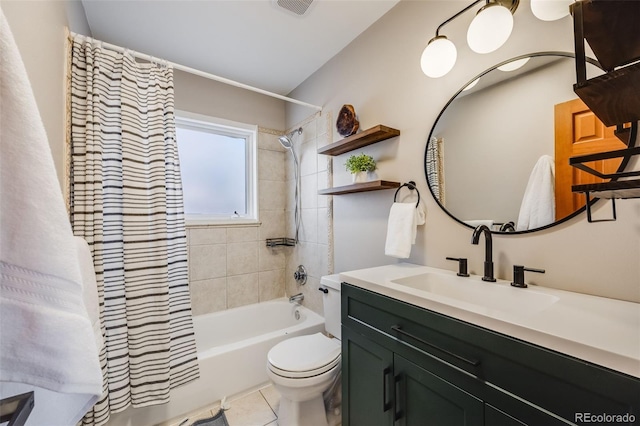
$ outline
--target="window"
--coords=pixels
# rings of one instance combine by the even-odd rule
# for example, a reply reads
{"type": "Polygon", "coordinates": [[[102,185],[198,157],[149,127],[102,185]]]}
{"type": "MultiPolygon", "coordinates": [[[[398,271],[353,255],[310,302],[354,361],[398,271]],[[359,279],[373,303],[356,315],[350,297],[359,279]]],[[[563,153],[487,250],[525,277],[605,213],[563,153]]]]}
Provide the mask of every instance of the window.
{"type": "Polygon", "coordinates": [[[215,223],[257,220],[256,149],[256,126],[248,125],[205,116],[182,112],[176,112],[176,132],[183,188],[184,206],[187,223],[215,223]]]}

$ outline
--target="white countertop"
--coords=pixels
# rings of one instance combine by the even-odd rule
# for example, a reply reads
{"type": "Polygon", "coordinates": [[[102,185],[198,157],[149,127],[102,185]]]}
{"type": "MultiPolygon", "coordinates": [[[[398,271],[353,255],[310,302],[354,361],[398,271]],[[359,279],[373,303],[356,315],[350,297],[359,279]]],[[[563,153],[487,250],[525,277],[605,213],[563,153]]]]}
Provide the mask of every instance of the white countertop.
{"type": "MultiPolygon", "coordinates": [[[[522,292],[522,297],[526,299],[528,291],[547,294],[557,297],[555,303],[537,312],[527,312],[519,314],[504,312],[458,301],[454,299],[397,284],[392,281],[427,273],[435,273],[456,276],[455,272],[406,263],[402,263],[340,273],[340,279],[353,285],[488,329],[633,376],[640,378],[640,304],[531,285],[523,289],[511,287],[509,281],[499,280],[493,285],[508,286],[515,292],[522,292]]],[[[465,278],[469,285],[483,285],[480,276],[473,276],[465,278]]]]}

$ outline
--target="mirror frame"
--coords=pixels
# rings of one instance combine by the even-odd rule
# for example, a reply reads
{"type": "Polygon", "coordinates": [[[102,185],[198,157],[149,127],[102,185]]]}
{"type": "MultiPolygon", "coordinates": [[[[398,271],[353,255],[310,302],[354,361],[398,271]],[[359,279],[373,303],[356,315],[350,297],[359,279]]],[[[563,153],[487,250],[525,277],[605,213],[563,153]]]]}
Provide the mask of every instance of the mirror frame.
{"type": "MultiPolygon", "coordinates": [[[[461,87],[448,101],[444,106],[436,118],[429,134],[425,148],[424,163],[425,178],[430,192],[433,198],[441,209],[450,217],[459,223],[470,229],[474,229],[474,227],[457,218],[442,205],[435,195],[428,179],[427,166],[427,157],[429,145],[438,122],[446,110],[450,105],[465,88],[474,81],[501,66],[511,62],[529,57],[550,56],[555,56],[575,59],[575,54],[570,52],[556,51],[542,51],[516,56],[501,62],[487,69],[474,77],[461,87]]],[[[499,231],[491,231],[492,234],[507,235],[520,235],[539,231],[547,229],[565,222],[585,212],[587,206],[585,202],[585,205],[563,218],[545,226],[532,229],[511,232],[499,231]]],[[[628,148],[634,148],[636,141],[638,122],[632,122],[629,134],[628,148]]],[[[617,171],[618,173],[625,170],[632,155],[625,155],[617,171]]],[[[604,71],[602,67],[598,61],[590,57],[586,57],[586,62],[596,66],[604,71]]],[[[597,197],[590,200],[589,206],[593,207],[599,200],[597,197]]],[[[617,178],[612,178],[611,181],[617,180],[617,178]]]]}

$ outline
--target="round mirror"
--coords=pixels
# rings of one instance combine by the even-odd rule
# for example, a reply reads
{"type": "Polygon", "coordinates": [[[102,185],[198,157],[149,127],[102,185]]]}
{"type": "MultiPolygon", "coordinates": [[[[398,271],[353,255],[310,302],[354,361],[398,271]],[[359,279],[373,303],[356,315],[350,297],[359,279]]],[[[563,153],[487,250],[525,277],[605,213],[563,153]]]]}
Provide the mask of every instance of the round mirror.
{"type": "MultiPolygon", "coordinates": [[[[626,148],[630,137],[632,146],[635,141],[636,123],[626,132],[616,134],[615,127],[605,127],[572,90],[575,79],[575,61],[573,53],[557,52],[543,52],[512,58],[485,71],[469,82],[452,97],[438,116],[430,133],[425,154],[425,172],[430,190],[441,207],[454,219],[470,227],[486,223],[495,232],[522,233],[547,228],[574,216],[584,210],[585,195],[571,193],[572,184],[597,182],[596,178],[569,165],[569,158],[573,156],[626,148]]],[[[626,166],[628,158],[608,160],[607,171],[620,171],[626,166]]],[[[587,70],[589,79],[604,73],[593,59],[588,59],[587,70]]]]}

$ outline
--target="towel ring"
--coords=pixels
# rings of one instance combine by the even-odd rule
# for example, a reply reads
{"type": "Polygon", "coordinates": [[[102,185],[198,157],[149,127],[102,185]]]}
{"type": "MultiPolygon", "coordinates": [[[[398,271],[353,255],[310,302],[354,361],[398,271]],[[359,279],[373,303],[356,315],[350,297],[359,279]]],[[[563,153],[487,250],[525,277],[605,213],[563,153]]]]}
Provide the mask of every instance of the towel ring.
{"type": "Polygon", "coordinates": [[[418,190],[414,181],[409,181],[409,182],[402,184],[396,191],[394,195],[394,202],[396,202],[396,199],[397,195],[401,188],[406,187],[407,187],[411,190],[415,190],[418,196],[418,199],[416,205],[416,209],[419,205],[420,201],[420,194],[418,190]]]}

